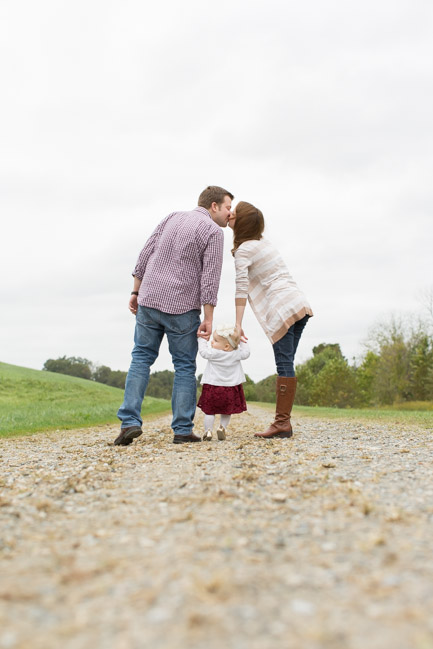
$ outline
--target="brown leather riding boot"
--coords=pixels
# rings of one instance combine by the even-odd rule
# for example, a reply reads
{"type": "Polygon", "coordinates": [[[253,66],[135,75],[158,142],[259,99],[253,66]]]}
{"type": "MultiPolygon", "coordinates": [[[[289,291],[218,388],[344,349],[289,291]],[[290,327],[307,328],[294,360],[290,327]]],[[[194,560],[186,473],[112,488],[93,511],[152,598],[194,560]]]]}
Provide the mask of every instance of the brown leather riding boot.
{"type": "Polygon", "coordinates": [[[274,437],[285,438],[291,437],[293,433],[291,425],[290,417],[295,397],[297,380],[296,377],[277,377],[276,388],[276,409],[275,420],[265,432],[261,433],[255,433],[255,436],[263,438],[270,438],[274,437]]]}

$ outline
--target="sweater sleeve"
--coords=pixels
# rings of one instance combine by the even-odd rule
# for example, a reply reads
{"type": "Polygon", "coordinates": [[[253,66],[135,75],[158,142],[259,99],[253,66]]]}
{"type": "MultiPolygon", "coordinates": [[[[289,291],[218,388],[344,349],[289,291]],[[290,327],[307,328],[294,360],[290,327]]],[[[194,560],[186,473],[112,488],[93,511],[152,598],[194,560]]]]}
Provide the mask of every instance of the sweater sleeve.
{"type": "Polygon", "coordinates": [[[243,360],[247,359],[250,355],[250,348],[247,342],[240,342],[239,347],[241,360],[243,360]]]}
{"type": "Polygon", "coordinates": [[[235,296],[237,298],[247,298],[248,296],[249,279],[248,274],[248,269],[251,263],[251,254],[243,243],[235,252],[236,287],[235,296]]]}
{"type": "Polygon", "coordinates": [[[213,350],[205,339],[201,338],[198,338],[198,342],[199,352],[202,357],[208,360],[212,358],[213,354],[212,355],[213,350]]]}

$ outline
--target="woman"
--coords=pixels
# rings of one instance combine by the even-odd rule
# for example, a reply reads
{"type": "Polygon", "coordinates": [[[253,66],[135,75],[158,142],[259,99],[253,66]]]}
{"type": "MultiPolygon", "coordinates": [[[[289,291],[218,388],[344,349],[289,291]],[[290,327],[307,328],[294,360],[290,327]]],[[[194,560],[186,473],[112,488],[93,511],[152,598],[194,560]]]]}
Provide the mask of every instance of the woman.
{"type": "Polygon", "coordinates": [[[264,220],[262,212],[251,204],[246,202],[239,202],[230,217],[229,225],[233,230],[234,246],[232,252],[235,258],[236,278],[236,324],[242,332],[242,324],[247,298],[260,324],[273,345],[277,371],[275,420],[266,431],[254,435],[262,438],[283,437],[292,437],[290,417],[296,390],[296,380],[294,366],[295,353],[303,330],[308,320],[313,314],[308,302],[291,276],[283,260],[273,245],[262,237],[264,226],[264,220]]]}

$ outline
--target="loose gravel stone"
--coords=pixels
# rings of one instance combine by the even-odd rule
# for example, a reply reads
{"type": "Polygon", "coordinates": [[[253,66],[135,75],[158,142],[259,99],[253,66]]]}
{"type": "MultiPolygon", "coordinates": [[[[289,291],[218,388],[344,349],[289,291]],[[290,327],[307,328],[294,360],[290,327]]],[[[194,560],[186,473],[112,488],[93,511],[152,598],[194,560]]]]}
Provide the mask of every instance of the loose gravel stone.
{"type": "MultiPolygon", "coordinates": [[[[294,438],[263,440],[253,436],[270,422],[271,412],[251,407],[247,413],[233,416],[225,441],[173,446],[169,416],[143,424],[144,434],[128,447],[112,446],[118,428],[106,427],[41,434],[1,441],[0,508],[0,649],[144,649],[203,648],[255,649],[428,649],[433,647],[433,446],[431,431],[397,425],[294,417],[294,438]]],[[[201,429],[202,417],[198,414],[197,429],[201,429]]]]}

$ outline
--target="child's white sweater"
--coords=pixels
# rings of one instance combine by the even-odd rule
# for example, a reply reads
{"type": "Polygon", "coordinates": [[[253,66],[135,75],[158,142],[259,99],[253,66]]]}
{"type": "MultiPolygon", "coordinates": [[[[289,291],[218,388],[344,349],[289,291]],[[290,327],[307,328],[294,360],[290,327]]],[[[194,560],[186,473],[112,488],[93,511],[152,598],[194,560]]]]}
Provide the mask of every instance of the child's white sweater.
{"type": "Polygon", "coordinates": [[[250,351],[248,343],[241,342],[237,349],[229,352],[212,348],[210,342],[206,341],[202,338],[198,338],[199,352],[202,357],[208,360],[206,367],[201,380],[201,384],[207,384],[221,386],[236,386],[246,381],[245,376],[242,368],[241,361],[249,357],[250,351]]]}

